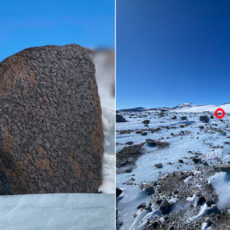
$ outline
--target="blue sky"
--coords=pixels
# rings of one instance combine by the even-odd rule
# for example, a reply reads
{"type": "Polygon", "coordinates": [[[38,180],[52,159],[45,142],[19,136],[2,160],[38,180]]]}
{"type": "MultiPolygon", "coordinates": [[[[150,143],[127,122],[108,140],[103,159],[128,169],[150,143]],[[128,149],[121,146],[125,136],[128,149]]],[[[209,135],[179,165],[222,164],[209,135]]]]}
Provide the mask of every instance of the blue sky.
{"type": "Polygon", "coordinates": [[[218,105],[223,103],[230,102],[230,8],[230,1],[224,0],[219,1],[215,0],[163,0],[117,0],[117,109],[139,106],[148,107],[165,106],[174,106],[181,103],[188,102],[192,102],[196,104],[214,104],[218,105]]]}
{"type": "Polygon", "coordinates": [[[86,47],[96,48],[97,47],[114,47],[114,34],[115,0],[101,0],[97,1],[93,0],[44,0],[30,1],[32,0],[8,1],[0,1],[0,61],[13,54],[25,48],[50,44],[61,45],[76,43],[86,47]]]}

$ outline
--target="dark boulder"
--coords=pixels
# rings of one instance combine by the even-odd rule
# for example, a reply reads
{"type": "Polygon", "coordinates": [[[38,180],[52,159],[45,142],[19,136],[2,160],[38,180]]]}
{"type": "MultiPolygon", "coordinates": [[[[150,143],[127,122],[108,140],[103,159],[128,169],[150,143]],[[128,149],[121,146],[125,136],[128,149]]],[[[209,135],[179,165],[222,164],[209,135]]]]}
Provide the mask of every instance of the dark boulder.
{"type": "Polygon", "coordinates": [[[205,115],[204,116],[200,116],[199,120],[202,122],[207,123],[209,122],[209,117],[205,115]]]}
{"type": "Polygon", "coordinates": [[[145,191],[147,194],[148,195],[152,195],[154,192],[154,187],[150,185],[149,185],[145,187],[145,191]]]}
{"type": "Polygon", "coordinates": [[[137,208],[138,209],[142,209],[146,207],[146,203],[144,202],[140,204],[137,208]]]}
{"type": "Polygon", "coordinates": [[[116,114],[116,122],[127,122],[127,121],[122,115],[118,114],[116,114]]]}
{"type": "Polygon", "coordinates": [[[147,139],[145,140],[149,147],[153,147],[157,146],[159,149],[163,149],[164,148],[169,147],[170,143],[157,140],[149,139],[147,139]]]}
{"type": "Polygon", "coordinates": [[[156,166],[154,167],[159,168],[163,168],[163,167],[162,163],[158,163],[154,165],[156,166]]]}
{"type": "Polygon", "coordinates": [[[116,188],[116,197],[119,197],[122,193],[123,192],[120,188],[116,188]]]}
{"type": "Polygon", "coordinates": [[[51,46],[37,47],[26,49],[6,59],[0,63],[0,167],[1,171],[0,194],[54,193],[91,192],[97,192],[102,180],[101,174],[103,149],[103,135],[100,100],[98,95],[94,65],[88,54],[88,50],[76,45],[69,45],[65,46],[51,46]]]}
{"type": "Polygon", "coordinates": [[[169,203],[165,198],[161,203],[159,209],[163,215],[168,214],[170,210],[171,207],[169,203]]]}
{"type": "Polygon", "coordinates": [[[143,120],[142,123],[146,125],[149,125],[150,121],[151,120],[143,120]]]}
{"type": "Polygon", "coordinates": [[[129,141],[124,144],[126,145],[133,145],[134,142],[133,141],[129,141]]]}

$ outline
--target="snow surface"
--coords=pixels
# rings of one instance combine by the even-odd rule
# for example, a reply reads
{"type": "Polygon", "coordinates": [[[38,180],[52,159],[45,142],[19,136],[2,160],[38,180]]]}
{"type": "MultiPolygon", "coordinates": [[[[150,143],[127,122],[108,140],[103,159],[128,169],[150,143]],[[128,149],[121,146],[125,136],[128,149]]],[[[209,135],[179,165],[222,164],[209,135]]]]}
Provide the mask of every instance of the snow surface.
{"type": "Polygon", "coordinates": [[[230,113],[230,103],[228,103],[221,105],[218,106],[214,105],[204,105],[200,106],[189,103],[187,103],[177,106],[177,108],[172,111],[177,112],[190,112],[199,113],[207,111],[212,112],[214,112],[217,108],[221,108],[225,110],[226,113],[230,113]]]}
{"type": "Polygon", "coordinates": [[[219,172],[221,173],[216,173],[214,176],[210,177],[210,182],[214,188],[218,196],[218,201],[219,199],[218,206],[219,208],[223,210],[223,209],[230,208],[230,174],[225,172],[219,172]]]}
{"type": "Polygon", "coordinates": [[[114,209],[114,195],[110,194],[43,194],[41,195],[24,195],[0,196],[0,229],[3,230],[78,230],[111,230],[115,224],[115,217],[113,209],[114,209]]]}
{"type": "Polygon", "coordinates": [[[115,155],[115,97],[114,92],[115,88],[115,80],[114,57],[114,52],[110,51],[96,51],[92,57],[95,65],[96,71],[96,78],[98,86],[98,90],[100,98],[102,109],[102,117],[104,133],[104,147],[103,170],[103,183],[99,189],[100,192],[109,193],[115,193],[115,160],[116,162],[115,155]]]}
{"type": "MultiPolygon", "coordinates": [[[[228,126],[230,117],[226,115],[224,119],[225,123],[215,118],[210,120],[210,123],[206,124],[202,130],[199,126],[204,126],[204,123],[199,120],[199,116],[205,113],[201,113],[167,112],[166,117],[160,117],[158,112],[153,111],[147,111],[143,112],[125,112],[121,113],[128,122],[121,123],[117,123],[117,152],[126,147],[125,142],[132,141],[136,144],[144,142],[147,138],[169,142],[169,148],[159,149],[145,145],[143,147],[143,154],[137,159],[135,168],[129,173],[117,173],[117,186],[123,190],[123,197],[118,200],[117,205],[119,214],[119,221],[124,223],[120,226],[120,230],[141,229],[142,223],[138,222],[133,216],[134,214],[143,215],[137,213],[137,206],[144,202],[147,204],[151,201],[149,196],[139,188],[142,183],[150,183],[157,180],[160,175],[170,173],[176,171],[190,171],[195,169],[195,165],[191,158],[196,154],[200,159],[207,161],[209,165],[215,165],[221,159],[222,163],[230,161],[230,145],[224,143],[229,142],[230,127],[228,126]],[[127,134],[120,134],[119,130],[127,130],[146,129],[142,121],[148,119],[150,120],[149,128],[161,127],[160,131],[152,133],[147,130],[147,136],[143,136],[134,132],[127,134]],[[214,127],[224,130],[228,135],[225,136],[216,131],[211,130],[214,127]],[[153,166],[158,163],[162,163],[163,168],[157,168],[153,166]],[[187,116],[188,121],[181,120],[181,116],[187,116]],[[182,164],[177,161],[181,159],[185,162],[182,164]],[[177,119],[173,120],[172,117],[176,115],[177,119]],[[180,135],[183,130],[184,134],[180,135]],[[186,126],[180,126],[184,124],[186,126]]],[[[154,213],[157,207],[152,207],[154,213]]],[[[209,117],[214,114],[208,113],[209,117]]]]}

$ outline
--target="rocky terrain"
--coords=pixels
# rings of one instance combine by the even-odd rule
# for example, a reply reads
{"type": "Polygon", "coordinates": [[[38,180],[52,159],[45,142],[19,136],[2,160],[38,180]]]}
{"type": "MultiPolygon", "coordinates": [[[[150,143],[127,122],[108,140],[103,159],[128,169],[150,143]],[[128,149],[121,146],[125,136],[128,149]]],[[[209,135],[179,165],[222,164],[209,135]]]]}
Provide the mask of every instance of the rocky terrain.
{"type": "Polygon", "coordinates": [[[230,189],[230,128],[229,124],[230,118],[229,114],[219,121],[213,114],[215,106],[206,106],[202,109],[198,106],[187,103],[171,109],[167,108],[153,109],[149,110],[136,108],[117,112],[118,117],[116,130],[117,138],[117,229],[124,230],[181,229],[210,229],[230,229],[230,197],[229,193],[230,189]]]}

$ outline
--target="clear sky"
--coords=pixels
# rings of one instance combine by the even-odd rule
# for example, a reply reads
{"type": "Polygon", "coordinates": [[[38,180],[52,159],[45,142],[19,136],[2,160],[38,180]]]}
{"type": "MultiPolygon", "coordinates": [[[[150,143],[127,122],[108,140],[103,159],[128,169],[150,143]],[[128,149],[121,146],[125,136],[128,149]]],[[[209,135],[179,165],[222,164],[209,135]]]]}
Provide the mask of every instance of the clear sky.
{"type": "Polygon", "coordinates": [[[174,106],[181,103],[190,102],[197,104],[214,104],[219,105],[230,101],[230,1],[226,0],[127,0],[117,0],[117,109],[124,108],[142,106],[147,108],[159,106],[174,106]]]}
{"type": "Polygon", "coordinates": [[[15,1],[2,0],[0,3],[0,61],[13,54],[26,48],[34,46],[48,45],[52,44],[57,45],[62,45],[76,43],[86,47],[96,48],[99,47],[114,47],[115,0],[40,0],[13,0],[15,1]]]}

